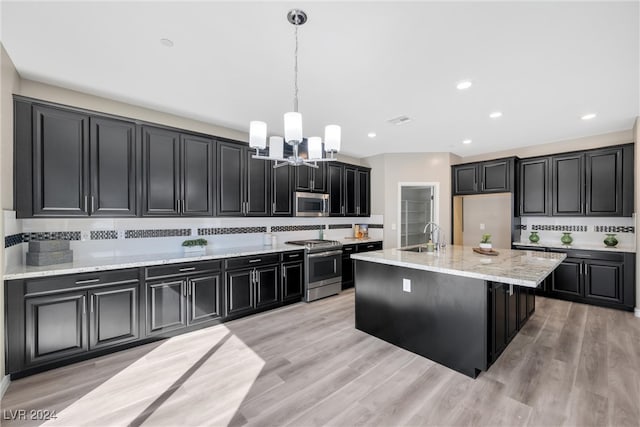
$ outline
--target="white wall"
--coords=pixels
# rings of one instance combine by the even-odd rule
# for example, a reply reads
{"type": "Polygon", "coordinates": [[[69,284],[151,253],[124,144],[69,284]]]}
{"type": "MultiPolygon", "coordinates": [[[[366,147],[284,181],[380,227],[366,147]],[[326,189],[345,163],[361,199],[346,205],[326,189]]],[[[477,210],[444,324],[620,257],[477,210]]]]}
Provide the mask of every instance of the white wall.
{"type": "MultiPolygon", "coordinates": [[[[1,209],[12,209],[13,199],[13,114],[12,93],[19,91],[20,79],[14,66],[3,46],[0,42],[0,193],[1,209]]],[[[2,380],[4,373],[4,314],[0,318],[0,380],[2,380]]],[[[4,243],[0,248],[0,276],[4,275],[4,243]]],[[[4,307],[4,282],[0,279],[0,307],[4,307]]],[[[4,240],[4,215],[0,215],[0,232],[4,240]]],[[[0,398],[3,392],[0,382],[0,398]]]]}

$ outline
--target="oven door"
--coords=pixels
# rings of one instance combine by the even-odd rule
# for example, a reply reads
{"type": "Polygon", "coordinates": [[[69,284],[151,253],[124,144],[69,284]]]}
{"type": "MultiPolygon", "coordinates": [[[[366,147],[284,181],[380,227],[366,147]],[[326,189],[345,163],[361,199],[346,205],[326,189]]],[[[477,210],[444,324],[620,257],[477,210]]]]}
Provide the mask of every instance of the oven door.
{"type": "Polygon", "coordinates": [[[329,196],[328,194],[297,192],[295,194],[295,216],[321,217],[329,215],[328,210],[328,200],[329,196]]]}
{"type": "Polygon", "coordinates": [[[342,250],[332,250],[326,252],[314,253],[307,255],[307,266],[306,271],[308,288],[313,288],[342,281],[342,250]]]}

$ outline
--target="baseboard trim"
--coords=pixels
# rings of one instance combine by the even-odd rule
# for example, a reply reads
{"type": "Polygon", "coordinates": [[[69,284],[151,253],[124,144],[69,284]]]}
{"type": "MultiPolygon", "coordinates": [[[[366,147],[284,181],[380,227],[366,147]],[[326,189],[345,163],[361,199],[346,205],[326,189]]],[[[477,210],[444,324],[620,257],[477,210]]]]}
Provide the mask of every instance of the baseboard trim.
{"type": "Polygon", "coordinates": [[[9,375],[5,375],[0,382],[0,400],[1,400],[9,386],[10,382],[10,377],[9,375]]]}
{"type": "Polygon", "coordinates": [[[638,307],[637,306],[634,310],[634,314],[635,316],[640,318],[640,308],[638,307]]]}

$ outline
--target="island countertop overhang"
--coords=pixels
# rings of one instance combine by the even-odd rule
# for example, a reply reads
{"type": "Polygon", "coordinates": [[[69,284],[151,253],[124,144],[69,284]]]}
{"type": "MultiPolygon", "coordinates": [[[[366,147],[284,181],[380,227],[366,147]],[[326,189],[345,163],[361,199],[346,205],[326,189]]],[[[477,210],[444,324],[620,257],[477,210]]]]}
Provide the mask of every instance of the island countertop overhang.
{"type": "Polygon", "coordinates": [[[562,253],[541,252],[524,250],[498,249],[499,254],[495,256],[480,255],[474,252],[472,247],[453,245],[437,252],[413,252],[402,250],[407,248],[395,248],[363,253],[352,254],[351,258],[360,261],[364,261],[453,275],[528,287],[536,287],[566,258],[566,254],[562,253]]]}

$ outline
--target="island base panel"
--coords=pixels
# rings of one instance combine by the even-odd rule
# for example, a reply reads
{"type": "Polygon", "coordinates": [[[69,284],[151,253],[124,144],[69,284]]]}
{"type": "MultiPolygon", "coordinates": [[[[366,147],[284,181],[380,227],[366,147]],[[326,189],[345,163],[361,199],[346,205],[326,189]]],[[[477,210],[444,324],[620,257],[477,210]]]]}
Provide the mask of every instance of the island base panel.
{"type": "Polygon", "coordinates": [[[355,324],[358,329],[474,378],[488,367],[488,305],[487,284],[483,280],[356,260],[355,291],[355,324]],[[410,293],[403,289],[403,279],[410,280],[410,293]]]}

